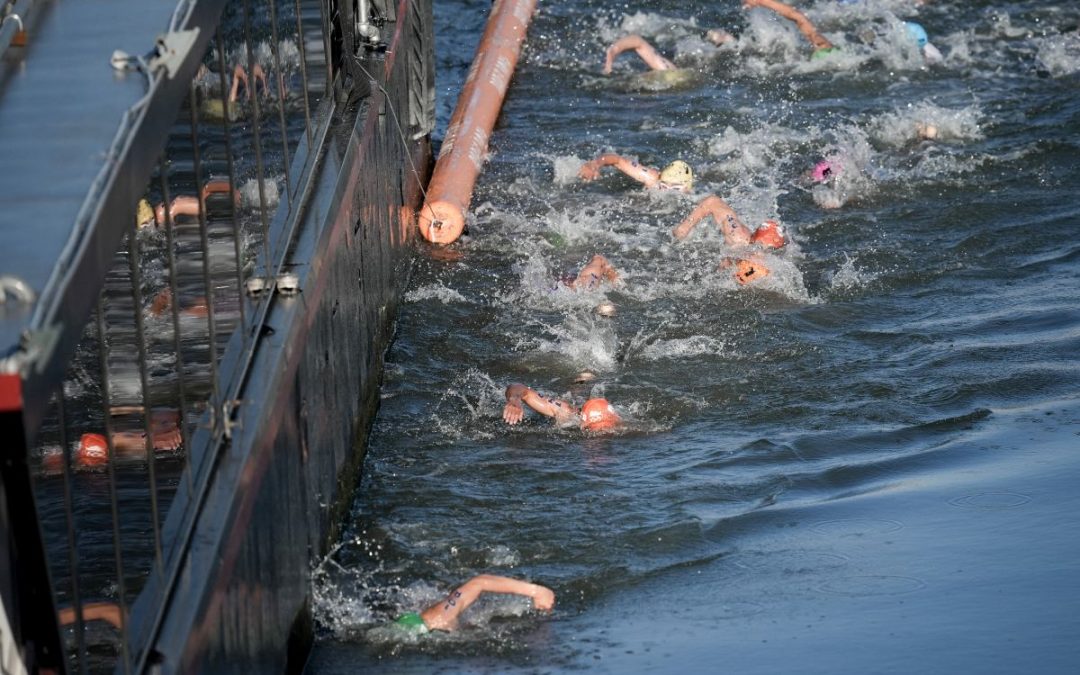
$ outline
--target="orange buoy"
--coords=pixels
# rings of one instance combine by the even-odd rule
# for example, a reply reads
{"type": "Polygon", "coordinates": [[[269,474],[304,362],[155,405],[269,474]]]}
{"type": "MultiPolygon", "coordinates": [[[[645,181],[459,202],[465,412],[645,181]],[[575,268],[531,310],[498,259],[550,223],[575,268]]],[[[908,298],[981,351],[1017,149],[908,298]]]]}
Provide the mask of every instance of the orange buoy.
{"type": "Polygon", "coordinates": [[[465,217],[475,184],[486,157],[489,137],[499,113],[519,56],[529,22],[535,9],[536,0],[498,0],[493,8],[450,122],[427,193],[427,201],[419,213],[418,224],[422,236],[434,244],[450,244],[462,234],[465,226],[465,217]]]}

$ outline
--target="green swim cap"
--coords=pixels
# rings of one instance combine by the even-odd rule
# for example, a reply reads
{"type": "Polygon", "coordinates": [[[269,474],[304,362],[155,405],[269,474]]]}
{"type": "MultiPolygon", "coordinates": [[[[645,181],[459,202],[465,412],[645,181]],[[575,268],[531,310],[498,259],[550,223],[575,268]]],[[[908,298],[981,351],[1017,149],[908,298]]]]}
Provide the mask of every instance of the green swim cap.
{"type": "Polygon", "coordinates": [[[415,612],[409,612],[399,617],[394,623],[398,626],[410,632],[420,633],[424,633],[428,632],[428,628],[419,614],[415,612]]]}
{"type": "Polygon", "coordinates": [[[814,51],[811,56],[811,60],[815,60],[823,58],[829,54],[835,53],[839,52],[839,49],[835,47],[826,47],[814,51]]]}

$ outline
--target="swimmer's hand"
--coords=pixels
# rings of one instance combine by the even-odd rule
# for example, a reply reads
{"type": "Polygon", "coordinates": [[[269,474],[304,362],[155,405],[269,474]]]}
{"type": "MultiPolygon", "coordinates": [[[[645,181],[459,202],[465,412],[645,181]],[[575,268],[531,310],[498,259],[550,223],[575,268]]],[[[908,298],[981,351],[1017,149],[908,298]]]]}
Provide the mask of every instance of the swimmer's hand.
{"type": "Polygon", "coordinates": [[[535,585],[536,590],[532,596],[533,605],[535,609],[544,612],[551,612],[555,603],[555,594],[551,589],[539,585],[535,585]]]}
{"type": "Polygon", "coordinates": [[[673,237],[678,240],[683,240],[690,234],[696,223],[688,219],[686,219],[672,230],[673,237]]]}
{"type": "Polygon", "coordinates": [[[579,170],[578,175],[582,180],[591,181],[599,177],[600,173],[600,165],[593,161],[587,161],[579,170]]]}
{"type": "Polygon", "coordinates": [[[520,401],[521,400],[508,402],[505,406],[503,412],[503,418],[506,423],[512,426],[521,422],[524,417],[524,411],[520,401]]]}
{"type": "Polygon", "coordinates": [[[749,9],[760,6],[759,0],[743,0],[742,7],[745,9],[749,9]]]}

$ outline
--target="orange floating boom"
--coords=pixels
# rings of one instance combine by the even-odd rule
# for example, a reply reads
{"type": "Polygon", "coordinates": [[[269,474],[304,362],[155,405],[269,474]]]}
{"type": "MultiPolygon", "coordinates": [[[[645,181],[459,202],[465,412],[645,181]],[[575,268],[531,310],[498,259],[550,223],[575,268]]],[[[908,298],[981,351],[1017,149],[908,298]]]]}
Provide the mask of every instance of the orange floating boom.
{"type": "Polygon", "coordinates": [[[450,244],[460,236],[465,226],[465,217],[476,181],[486,157],[489,136],[499,113],[519,56],[522,43],[537,0],[498,0],[493,8],[448,128],[427,193],[427,201],[419,213],[418,224],[422,236],[432,243],[450,244]]]}

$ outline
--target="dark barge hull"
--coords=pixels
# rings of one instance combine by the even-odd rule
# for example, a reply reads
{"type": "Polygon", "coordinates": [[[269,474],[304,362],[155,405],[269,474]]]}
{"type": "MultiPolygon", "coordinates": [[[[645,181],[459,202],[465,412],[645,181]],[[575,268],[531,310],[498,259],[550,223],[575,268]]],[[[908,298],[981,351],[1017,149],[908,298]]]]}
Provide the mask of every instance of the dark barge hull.
{"type": "MultiPolygon", "coordinates": [[[[235,331],[221,357],[216,388],[229,398],[211,406],[188,443],[185,474],[163,521],[161,565],[155,565],[132,608],[127,624],[125,657],[137,672],[269,672],[301,669],[312,641],[311,570],[334,539],[357,482],[367,435],[376,413],[383,359],[412,259],[414,220],[433,161],[429,135],[434,125],[434,64],[431,0],[373,0],[383,36],[381,49],[357,48],[356,69],[343,65],[334,73],[333,94],[322,101],[315,132],[300,143],[289,168],[297,186],[287,207],[282,203],[269,226],[269,241],[255,268],[295,274],[298,290],[279,289],[250,302],[252,319],[235,331]]],[[[70,270],[48,301],[64,321],[51,361],[21,375],[27,405],[15,413],[25,424],[29,444],[41,424],[50,393],[62,385],[62,379],[122,236],[132,221],[131,210],[154,166],[153,159],[188,84],[185,80],[146,106],[156,116],[132,134],[144,133],[142,151],[116,158],[114,180],[106,182],[92,220],[72,227],[85,227],[88,244],[63,266],[70,270]]],[[[6,602],[21,644],[57,644],[53,620],[35,621],[53,611],[50,606],[15,608],[6,602]]],[[[4,355],[17,364],[28,336],[41,329],[27,313],[3,316],[4,355]]],[[[194,0],[193,22],[205,22],[196,49],[206,46],[225,2],[194,0]]],[[[336,67],[342,65],[341,27],[346,20],[326,30],[336,67]]],[[[185,57],[179,80],[193,75],[200,56],[185,57]]],[[[16,587],[18,579],[4,578],[2,587],[16,587]]],[[[12,534],[5,518],[0,535],[12,534]]],[[[24,458],[28,448],[8,450],[24,458]]],[[[336,16],[339,2],[326,5],[336,16]]],[[[129,670],[121,660],[116,672],[129,670]]]]}

